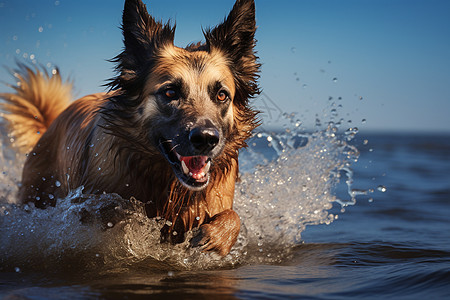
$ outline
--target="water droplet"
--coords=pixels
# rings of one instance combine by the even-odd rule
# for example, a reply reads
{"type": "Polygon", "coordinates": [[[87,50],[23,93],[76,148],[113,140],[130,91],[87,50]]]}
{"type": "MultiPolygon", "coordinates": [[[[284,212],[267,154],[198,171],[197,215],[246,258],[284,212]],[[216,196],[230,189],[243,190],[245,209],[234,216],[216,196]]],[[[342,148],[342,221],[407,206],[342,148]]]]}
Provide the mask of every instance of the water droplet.
{"type": "Polygon", "coordinates": [[[39,32],[42,33],[44,29],[41,25],[38,29],[39,32]]]}
{"type": "Polygon", "coordinates": [[[50,194],[48,195],[49,199],[53,200],[54,199],[54,195],[50,194]]]}
{"type": "Polygon", "coordinates": [[[56,181],[55,184],[56,187],[60,187],[61,185],[62,184],[58,181],[56,181]]]}
{"type": "Polygon", "coordinates": [[[108,222],[107,225],[110,229],[111,228],[115,225],[111,222],[108,222]]]}
{"type": "Polygon", "coordinates": [[[176,236],[178,234],[175,230],[174,232],[173,230],[172,235],[176,236]]]}
{"type": "Polygon", "coordinates": [[[378,191],[383,192],[383,193],[387,191],[387,188],[385,186],[381,185],[380,184],[377,188],[378,191]]]}
{"type": "Polygon", "coordinates": [[[363,145],[367,145],[369,141],[366,139],[363,141],[363,145]]]}
{"type": "Polygon", "coordinates": [[[366,119],[362,119],[362,123],[365,124],[366,123],[366,119]]]}
{"type": "Polygon", "coordinates": [[[332,80],[334,80],[332,81],[336,83],[338,80],[335,76],[332,80]]]}
{"type": "Polygon", "coordinates": [[[14,269],[16,273],[18,273],[22,270],[18,267],[15,267],[14,269]]]}
{"type": "Polygon", "coordinates": [[[361,96],[359,96],[359,100],[363,100],[363,97],[361,96]]]}
{"type": "Polygon", "coordinates": [[[174,272],[172,271],[170,271],[166,274],[170,277],[174,276],[174,272]]]}
{"type": "Polygon", "coordinates": [[[97,153],[95,153],[95,157],[98,157],[100,155],[97,153]]]}
{"type": "Polygon", "coordinates": [[[291,47],[291,52],[294,53],[296,52],[296,47],[291,47]]]}
{"type": "Polygon", "coordinates": [[[101,167],[98,167],[98,171],[101,171],[101,167]]]}
{"type": "Polygon", "coordinates": [[[94,147],[94,144],[90,144],[89,147],[92,147],[90,148],[94,147]]]}
{"type": "Polygon", "coordinates": [[[43,179],[41,180],[46,181],[46,178],[44,177],[41,178],[43,179]]]}
{"type": "Polygon", "coordinates": [[[71,147],[67,146],[66,149],[69,150],[70,148],[71,147]]]}
{"type": "Polygon", "coordinates": [[[166,220],[165,225],[170,226],[172,226],[173,223],[171,221],[167,221],[166,220]]]}

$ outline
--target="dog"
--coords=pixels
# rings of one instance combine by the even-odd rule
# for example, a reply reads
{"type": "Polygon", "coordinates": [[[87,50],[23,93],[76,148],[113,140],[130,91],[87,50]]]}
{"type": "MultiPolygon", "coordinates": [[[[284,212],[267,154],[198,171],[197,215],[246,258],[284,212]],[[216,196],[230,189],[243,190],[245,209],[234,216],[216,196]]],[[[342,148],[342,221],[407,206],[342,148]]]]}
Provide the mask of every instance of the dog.
{"type": "Polygon", "coordinates": [[[185,233],[192,229],[198,229],[198,235],[192,239],[204,251],[213,251],[225,257],[236,242],[240,229],[240,218],[233,209],[235,183],[238,179],[238,155],[255,128],[259,125],[258,112],[250,106],[250,100],[259,94],[258,78],[260,66],[255,48],[255,5],[253,0],[237,0],[226,19],[219,25],[203,32],[206,41],[181,48],[174,46],[175,26],[157,21],[150,15],[141,0],[125,0],[122,24],[124,50],[112,60],[116,65],[116,76],[109,80],[107,92],[89,95],[70,103],[71,84],[64,83],[58,71],[52,74],[22,65],[15,73],[20,82],[13,93],[1,93],[3,111],[16,144],[21,150],[28,153],[19,190],[19,200],[23,203],[33,203],[38,208],[55,207],[58,198],[66,197],[70,190],[83,185],[86,194],[116,193],[126,200],[132,197],[144,202],[148,218],[161,217],[168,221],[161,231],[161,240],[179,243],[185,241],[185,233]]]}

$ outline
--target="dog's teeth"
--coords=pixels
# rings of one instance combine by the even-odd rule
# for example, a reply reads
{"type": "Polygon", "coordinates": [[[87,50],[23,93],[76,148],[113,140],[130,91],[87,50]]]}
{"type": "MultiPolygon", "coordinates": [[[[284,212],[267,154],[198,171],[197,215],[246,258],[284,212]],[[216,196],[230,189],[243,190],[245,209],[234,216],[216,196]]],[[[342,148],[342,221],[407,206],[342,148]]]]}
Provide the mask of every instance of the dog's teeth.
{"type": "Polygon", "coordinates": [[[181,161],[181,155],[179,154],[175,151],[173,151],[176,155],[177,159],[181,161]]]}
{"type": "Polygon", "coordinates": [[[210,169],[211,165],[211,161],[208,161],[208,162],[204,168],[203,170],[204,174],[208,173],[210,169]]]}
{"type": "Polygon", "coordinates": [[[189,169],[186,165],[184,161],[181,161],[181,163],[182,169],[185,174],[189,174],[189,169]]]}

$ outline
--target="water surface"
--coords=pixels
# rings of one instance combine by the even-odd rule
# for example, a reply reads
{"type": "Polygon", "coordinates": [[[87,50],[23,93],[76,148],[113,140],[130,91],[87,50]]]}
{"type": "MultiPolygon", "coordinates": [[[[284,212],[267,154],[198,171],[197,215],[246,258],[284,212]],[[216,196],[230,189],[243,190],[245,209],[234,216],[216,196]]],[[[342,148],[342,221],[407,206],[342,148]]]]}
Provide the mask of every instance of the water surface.
{"type": "Polygon", "coordinates": [[[6,299],[85,299],[160,298],[278,299],[295,298],[323,299],[442,298],[450,297],[450,200],[450,138],[444,135],[366,134],[336,134],[332,128],[306,133],[294,129],[279,133],[261,132],[252,139],[249,150],[241,154],[242,178],[236,190],[235,208],[241,217],[243,226],[238,242],[225,259],[190,248],[188,243],[174,246],[159,243],[159,230],[165,220],[151,220],[145,217],[139,202],[131,202],[114,195],[83,195],[81,187],[65,199],[60,200],[57,207],[45,210],[14,205],[22,158],[16,157],[5,138],[2,147],[2,203],[0,207],[0,295],[6,299]],[[107,223],[99,218],[88,224],[80,223],[79,212],[87,210],[95,216],[98,209],[110,205],[117,207],[118,215],[107,223]]]}

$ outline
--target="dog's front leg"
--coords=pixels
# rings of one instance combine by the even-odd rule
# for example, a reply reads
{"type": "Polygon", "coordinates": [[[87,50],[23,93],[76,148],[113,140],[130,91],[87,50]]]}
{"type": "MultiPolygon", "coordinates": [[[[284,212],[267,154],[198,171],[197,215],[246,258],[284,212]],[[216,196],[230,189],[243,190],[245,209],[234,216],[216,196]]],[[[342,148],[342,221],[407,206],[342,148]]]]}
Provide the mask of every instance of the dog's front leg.
{"type": "Polygon", "coordinates": [[[214,251],[223,256],[227,255],[236,241],[240,230],[240,219],[237,213],[231,209],[228,209],[213,216],[209,222],[200,226],[199,232],[191,241],[192,246],[201,246],[203,251],[214,251]]]}

